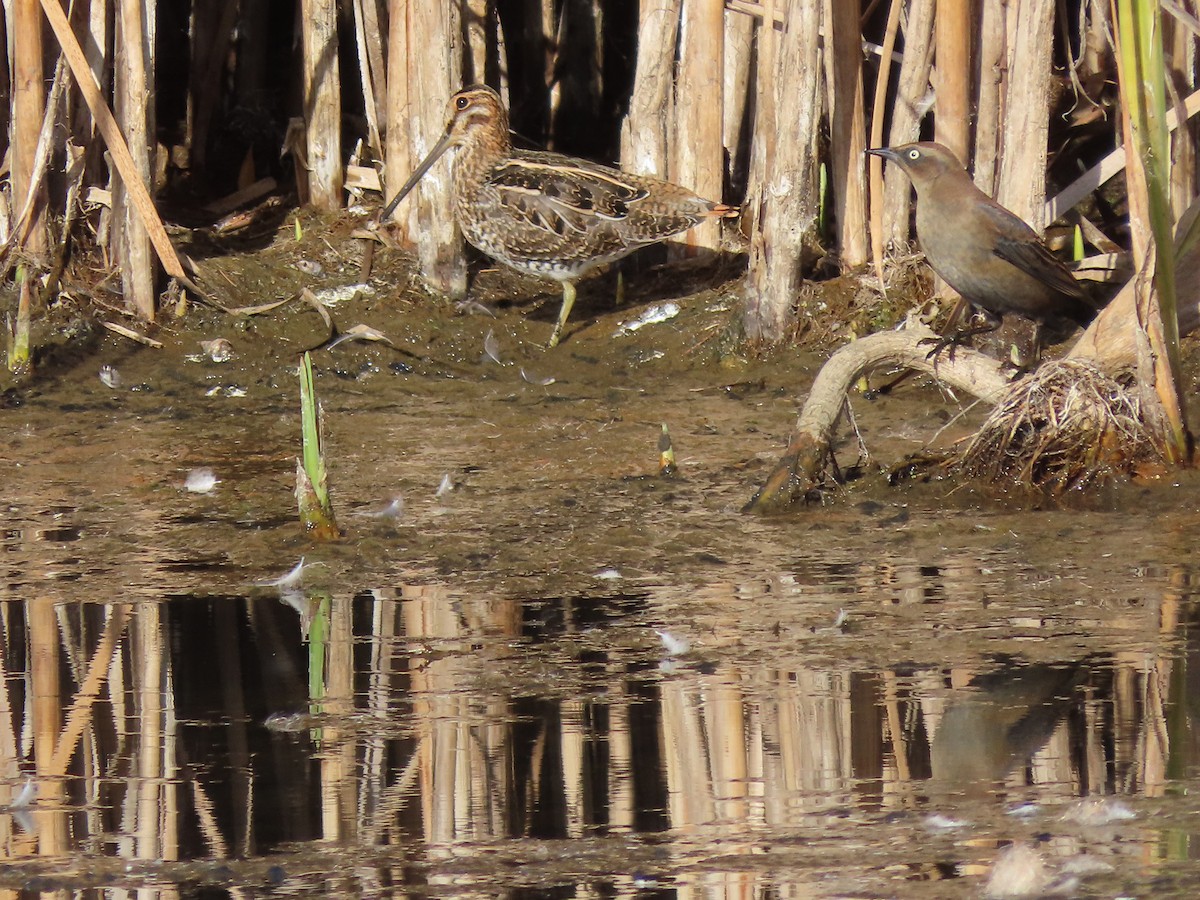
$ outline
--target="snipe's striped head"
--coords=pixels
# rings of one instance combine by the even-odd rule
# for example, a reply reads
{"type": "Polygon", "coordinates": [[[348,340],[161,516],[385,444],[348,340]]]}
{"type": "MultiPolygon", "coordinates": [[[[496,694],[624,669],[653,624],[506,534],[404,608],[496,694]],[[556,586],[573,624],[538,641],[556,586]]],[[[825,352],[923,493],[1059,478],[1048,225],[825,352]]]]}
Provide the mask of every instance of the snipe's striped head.
{"type": "Polygon", "coordinates": [[[392,200],[381,210],[380,221],[386,221],[399,203],[415,186],[421,178],[448,149],[466,144],[487,147],[487,152],[504,155],[511,151],[508,114],[498,93],[488,86],[476,85],[464,89],[453,95],[448,104],[448,120],[444,133],[392,200]]]}
{"type": "Polygon", "coordinates": [[[477,85],[463,89],[452,96],[448,104],[448,120],[445,133],[449,146],[458,146],[470,142],[485,140],[509,144],[509,125],[508,114],[498,93],[489,87],[477,85]]]}

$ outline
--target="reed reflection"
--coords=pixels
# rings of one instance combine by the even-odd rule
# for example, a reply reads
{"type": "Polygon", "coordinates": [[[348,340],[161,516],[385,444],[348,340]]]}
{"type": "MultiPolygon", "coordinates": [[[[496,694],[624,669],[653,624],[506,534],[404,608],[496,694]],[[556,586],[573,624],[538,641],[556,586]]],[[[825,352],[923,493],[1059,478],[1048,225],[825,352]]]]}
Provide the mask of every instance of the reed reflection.
{"type": "MultiPolygon", "coordinates": [[[[1195,777],[1197,759],[1188,665],[1197,650],[1189,625],[1190,607],[1171,602],[1159,609],[1158,637],[1141,652],[1093,653],[1059,662],[981,656],[957,666],[796,664],[796,656],[730,652],[740,621],[690,623],[704,639],[667,650],[654,634],[661,602],[653,593],[537,600],[462,595],[437,584],[351,593],[307,590],[302,597],[174,597],[165,603],[61,604],[45,598],[4,602],[1,803],[12,807],[28,777],[37,791],[0,816],[0,846],[11,864],[86,853],[114,861],[279,860],[281,850],[326,845],[346,848],[350,859],[389,859],[382,882],[495,888],[498,868],[478,862],[511,843],[513,866],[541,865],[529,878],[565,878],[548,860],[563,852],[594,877],[619,872],[630,897],[644,880],[669,879],[676,896],[757,896],[781,884],[776,870],[754,865],[766,842],[865,816],[887,834],[895,814],[957,814],[970,821],[1002,821],[1009,804],[1029,801],[1054,816],[1080,797],[1123,795],[1133,800],[1161,796],[1172,778],[1195,777]],[[591,852],[580,841],[547,852],[546,839],[616,838],[591,852]],[[699,853],[706,878],[689,876],[699,853]],[[655,834],[654,844],[628,843],[655,834]]],[[[992,827],[985,844],[1027,837],[1033,826],[992,827]]],[[[910,851],[902,842],[883,840],[879,852],[896,861],[910,851]]],[[[1145,831],[1147,856],[1162,855],[1157,832],[1145,831]]],[[[785,880],[794,887],[810,877],[793,871],[785,880]]]]}

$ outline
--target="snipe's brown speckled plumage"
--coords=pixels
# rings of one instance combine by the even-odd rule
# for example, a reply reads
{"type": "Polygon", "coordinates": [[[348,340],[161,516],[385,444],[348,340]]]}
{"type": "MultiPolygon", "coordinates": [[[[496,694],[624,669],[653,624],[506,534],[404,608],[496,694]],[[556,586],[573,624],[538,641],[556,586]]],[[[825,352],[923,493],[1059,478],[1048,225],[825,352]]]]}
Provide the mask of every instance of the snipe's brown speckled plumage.
{"type": "Polygon", "coordinates": [[[514,149],[510,140],[508,115],[498,94],[487,86],[473,86],[456,93],[449,102],[449,119],[445,133],[382,212],[384,221],[446,149],[458,147],[452,170],[455,218],[467,241],[481,251],[519,271],[557,280],[563,284],[563,303],[548,346],[556,346],[575,299],[574,282],[594,268],[693,227],[707,218],[737,216],[737,209],[702,198],[677,185],[560,154],[514,149]]]}

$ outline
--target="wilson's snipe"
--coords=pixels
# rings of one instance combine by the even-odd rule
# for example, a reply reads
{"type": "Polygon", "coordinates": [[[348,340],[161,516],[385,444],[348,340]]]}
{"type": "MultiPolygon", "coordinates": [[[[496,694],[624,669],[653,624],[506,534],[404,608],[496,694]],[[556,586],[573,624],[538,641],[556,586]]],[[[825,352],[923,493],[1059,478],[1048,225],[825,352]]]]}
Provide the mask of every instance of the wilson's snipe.
{"type": "Polygon", "coordinates": [[[704,199],[675,184],[558,154],[514,149],[510,141],[508,115],[498,94],[487,86],[473,86],[454,94],[449,104],[449,119],[445,133],[380,215],[384,221],[446,149],[458,147],[452,170],[455,218],[467,241],[484,253],[520,271],[561,281],[564,300],[548,346],[556,346],[575,299],[575,282],[592,269],[691,228],[707,218],[737,216],[736,208],[704,199]]]}

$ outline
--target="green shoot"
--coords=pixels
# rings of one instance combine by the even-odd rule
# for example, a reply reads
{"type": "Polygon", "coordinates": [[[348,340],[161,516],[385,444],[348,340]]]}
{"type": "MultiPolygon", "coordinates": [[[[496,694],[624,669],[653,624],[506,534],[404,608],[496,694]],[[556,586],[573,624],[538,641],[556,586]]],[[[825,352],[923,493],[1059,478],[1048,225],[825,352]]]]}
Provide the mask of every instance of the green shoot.
{"type": "Polygon", "coordinates": [[[322,445],[322,427],[320,406],[316,399],[310,354],[305,352],[299,369],[300,381],[302,437],[302,459],[297,462],[297,481],[295,491],[302,522],[310,536],[323,540],[334,539],[340,536],[333,514],[327,486],[327,471],[322,445]]]}

